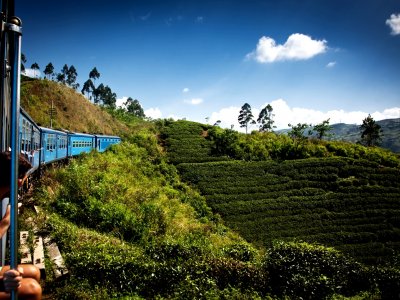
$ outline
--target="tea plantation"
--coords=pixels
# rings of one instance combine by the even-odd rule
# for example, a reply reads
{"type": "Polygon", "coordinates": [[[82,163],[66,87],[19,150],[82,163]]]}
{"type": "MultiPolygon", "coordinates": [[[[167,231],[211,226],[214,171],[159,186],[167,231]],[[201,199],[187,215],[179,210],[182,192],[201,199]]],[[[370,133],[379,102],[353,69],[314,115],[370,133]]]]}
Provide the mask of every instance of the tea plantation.
{"type": "MultiPolygon", "coordinates": [[[[294,240],[317,243],[333,247],[353,257],[359,261],[372,265],[392,263],[400,253],[400,170],[396,163],[396,158],[391,157],[390,164],[382,165],[383,157],[391,154],[374,148],[376,160],[368,156],[368,149],[363,150],[369,160],[346,157],[339,157],[329,153],[324,157],[290,160],[239,161],[220,156],[212,156],[213,141],[206,138],[204,125],[196,123],[179,121],[171,124],[163,131],[171,161],[176,163],[182,179],[195,185],[206,198],[208,203],[215,213],[220,214],[227,225],[237,231],[249,241],[268,248],[276,240],[294,240]],[[226,160],[218,162],[214,160],[226,160]]],[[[352,147],[362,146],[343,143],[339,146],[350,151],[352,147]]],[[[326,149],[339,148],[337,143],[334,148],[328,143],[324,143],[326,149]]]]}

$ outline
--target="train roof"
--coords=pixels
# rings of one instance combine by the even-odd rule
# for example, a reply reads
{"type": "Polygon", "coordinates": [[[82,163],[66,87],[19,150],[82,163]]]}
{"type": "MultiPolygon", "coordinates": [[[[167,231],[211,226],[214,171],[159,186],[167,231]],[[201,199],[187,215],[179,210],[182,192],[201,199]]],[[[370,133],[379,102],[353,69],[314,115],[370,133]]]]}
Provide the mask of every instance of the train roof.
{"type": "Polygon", "coordinates": [[[69,132],[68,134],[72,137],[76,136],[77,137],[92,137],[90,138],[96,137],[92,134],[81,133],[73,132],[69,132]]]}
{"type": "Polygon", "coordinates": [[[62,131],[58,130],[56,130],[44,127],[39,126],[40,129],[44,132],[52,133],[56,133],[60,134],[67,135],[67,132],[62,131]]]}
{"type": "Polygon", "coordinates": [[[120,137],[118,136],[106,135],[102,135],[96,134],[95,136],[99,138],[109,138],[120,139],[120,137]]]}

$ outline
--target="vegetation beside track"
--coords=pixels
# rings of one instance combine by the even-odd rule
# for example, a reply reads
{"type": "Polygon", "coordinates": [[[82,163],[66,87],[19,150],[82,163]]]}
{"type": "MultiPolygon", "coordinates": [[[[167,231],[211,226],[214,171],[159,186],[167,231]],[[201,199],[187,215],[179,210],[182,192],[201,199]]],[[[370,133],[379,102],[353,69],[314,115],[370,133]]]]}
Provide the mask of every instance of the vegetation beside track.
{"type": "MultiPolygon", "coordinates": [[[[399,174],[399,159],[393,153],[376,148],[368,148],[348,143],[307,140],[299,141],[270,133],[254,133],[246,135],[198,123],[166,120],[147,121],[126,114],[121,110],[94,109],[93,114],[105,114],[105,124],[92,126],[84,120],[61,118],[65,111],[76,111],[78,106],[67,106],[73,101],[63,100],[63,91],[58,105],[67,105],[58,111],[56,123],[59,128],[81,131],[110,128],[101,132],[123,136],[125,142],[101,154],[94,152],[72,160],[68,167],[53,165],[37,186],[31,202],[43,208],[37,217],[25,209],[22,218],[34,218],[41,234],[57,242],[66,262],[70,276],[59,281],[52,277],[48,261],[47,277],[43,283],[46,295],[53,299],[265,299],[300,298],[306,299],[353,298],[395,299],[400,292],[398,241],[399,224],[398,217],[399,186],[396,180],[399,174]]],[[[28,112],[38,111],[38,120],[47,121],[46,106],[59,89],[58,85],[35,80],[29,83],[21,93],[29,103],[28,112]],[[46,105],[38,99],[46,99],[46,105]]],[[[33,231],[29,224],[22,224],[22,228],[33,231]]],[[[67,91],[75,97],[82,97],[73,91],[67,91]]],[[[90,108],[95,106],[82,98],[90,108]]]]}

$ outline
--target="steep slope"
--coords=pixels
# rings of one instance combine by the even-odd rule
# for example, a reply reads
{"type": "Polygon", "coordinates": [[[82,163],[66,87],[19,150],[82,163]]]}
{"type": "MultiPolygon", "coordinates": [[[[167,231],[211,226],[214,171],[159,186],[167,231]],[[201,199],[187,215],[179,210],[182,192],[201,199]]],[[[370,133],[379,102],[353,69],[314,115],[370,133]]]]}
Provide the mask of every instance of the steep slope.
{"type": "Polygon", "coordinates": [[[127,131],[127,125],[113,117],[98,106],[91,103],[81,94],[74,90],[61,84],[47,80],[24,80],[21,85],[21,105],[38,124],[45,127],[50,127],[50,116],[49,112],[52,106],[55,108],[55,115],[53,121],[53,128],[86,133],[98,133],[112,135],[120,135],[127,131]]]}

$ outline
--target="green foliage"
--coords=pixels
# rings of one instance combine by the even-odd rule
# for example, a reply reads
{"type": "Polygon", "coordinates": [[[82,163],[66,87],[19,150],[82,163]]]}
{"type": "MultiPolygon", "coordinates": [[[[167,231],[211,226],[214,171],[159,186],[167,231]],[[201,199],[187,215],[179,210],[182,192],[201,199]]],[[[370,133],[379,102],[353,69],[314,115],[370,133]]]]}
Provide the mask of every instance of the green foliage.
{"type": "Polygon", "coordinates": [[[313,130],[317,132],[317,138],[320,139],[321,139],[326,136],[329,137],[328,132],[332,130],[332,128],[329,124],[329,120],[331,119],[326,119],[328,120],[325,120],[321,123],[314,126],[313,129],[313,130]]]}
{"type": "Polygon", "coordinates": [[[335,141],[323,141],[305,137],[304,132],[309,125],[301,124],[294,126],[294,139],[286,135],[279,135],[269,132],[258,132],[254,131],[250,134],[244,134],[228,129],[224,129],[187,121],[157,121],[161,129],[161,143],[166,148],[170,162],[175,164],[191,162],[206,162],[227,160],[231,159],[252,161],[279,160],[277,161],[318,157],[326,157],[339,156],[373,161],[385,166],[395,167],[400,165],[400,158],[391,152],[377,147],[369,148],[357,144],[335,141]]]}
{"type": "Polygon", "coordinates": [[[124,104],[126,108],[128,113],[135,115],[136,117],[143,118],[145,117],[144,111],[139,102],[137,99],[133,100],[130,96],[124,104]]]}
{"type": "Polygon", "coordinates": [[[204,137],[208,136],[207,130],[212,127],[198,123],[185,121],[177,121],[168,124],[170,125],[164,127],[161,131],[162,144],[167,147],[169,161],[175,164],[178,164],[182,162],[201,162],[213,160],[224,160],[224,157],[214,157],[211,153],[212,149],[211,148],[212,142],[204,137]]]}
{"type": "Polygon", "coordinates": [[[268,276],[270,292],[279,297],[286,297],[300,299],[329,299],[335,294],[341,294],[347,296],[352,296],[362,291],[368,290],[371,286],[366,269],[359,264],[352,261],[345,257],[335,250],[321,246],[304,243],[293,243],[277,242],[268,250],[263,265],[263,269],[268,276]]]}
{"type": "Polygon", "coordinates": [[[197,186],[215,212],[222,216],[223,220],[248,240],[267,247],[276,239],[290,239],[299,238],[308,242],[316,242],[335,247],[360,260],[372,264],[387,262],[393,257],[393,251],[399,251],[400,226],[397,215],[400,211],[400,184],[397,179],[400,175],[399,168],[383,167],[374,162],[344,158],[316,158],[281,162],[269,161],[232,161],[205,163],[190,163],[177,165],[182,179],[197,186]]]}
{"type": "Polygon", "coordinates": [[[368,115],[363,121],[362,125],[360,126],[361,136],[361,143],[362,143],[369,147],[372,146],[379,146],[382,140],[382,133],[381,126],[375,122],[375,120],[370,116],[372,115],[368,115]]]}

